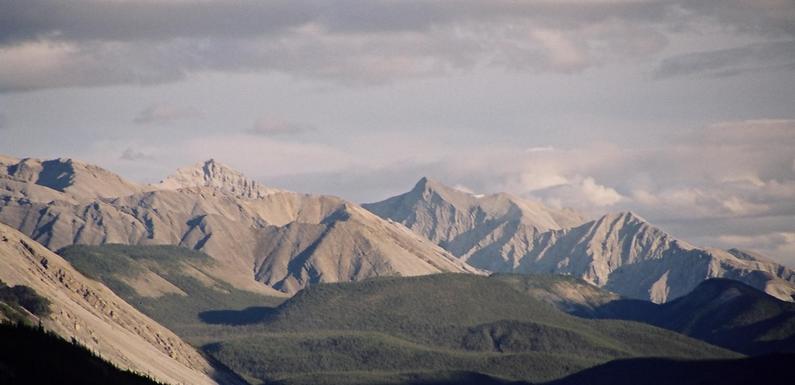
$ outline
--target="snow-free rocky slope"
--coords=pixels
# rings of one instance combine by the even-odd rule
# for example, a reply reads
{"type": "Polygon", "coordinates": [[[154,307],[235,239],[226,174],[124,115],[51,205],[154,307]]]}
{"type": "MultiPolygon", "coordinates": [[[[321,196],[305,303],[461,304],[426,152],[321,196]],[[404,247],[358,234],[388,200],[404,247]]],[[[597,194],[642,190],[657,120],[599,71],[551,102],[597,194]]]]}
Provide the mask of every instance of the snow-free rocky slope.
{"type": "Polygon", "coordinates": [[[477,272],[435,244],[397,224],[382,219],[356,205],[336,197],[301,194],[270,189],[213,160],[183,169],[157,185],[139,186],[95,166],[61,167],[56,183],[50,183],[36,167],[23,178],[18,170],[25,164],[83,164],[73,160],[41,161],[0,158],[9,163],[0,165],[0,221],[23,232],[53,251],[74,244],[167,244],[183,246],[207,253],[219,262],[213,275],[240,289],[271,295],[278,294],[273,288],[291,294],[311,283],[322,282],[351,281],[386,275],[418,275],[442,272],[477,272]]]}
{"type": "Polygon", "coordinates": [[[416,232],[430,239],[473,266],[495,272],[550,273],[571,275],[630,298],[646,299],[659,303],[687,294],[706,278],[723,277],[741,281],[780,299],[790,301],[795,293],[795,271],[751,253],[739,251],[699,248],[674,238],[633,213],[610,214],[582,224],[576,223],[579,217],[569,211],[557,211],[536,203],[530,204],[504,194],[477,197],[423,178],[410,192],[376,203],[363,206],[382,217],[402,223],[416,232]]]}
{"type": "Polygon", "coordinates": [[[0,223],[0,279],[9,285],[26,285],[51,302],[51,314],[40,319],[44,328],[53,331],[67,340],[74,338],[82,344],[117,366],[146,374],[162,382],[172,384],[216,384],[212,376],[220,376],[225,383],[236,384],[235,380],[214,372],[210,364],[195,350],[170,331],[141,313],[120,298],[104,285],[85,277],[59,256],[17,231],[0,223]]]}
{"type": "Polygon", "coordinates": [[[539,202],[519,198],[506,193],[478,196],[446,186],[437,181],[423,177],[410,192],[376,203],[362,205],[367,209],[380,216],[400,223],[438,244],[459,257],[479,267],[493,271],[510,271],[516,268],[536,236],[540,233],[553,229],[560,229],[580,224],[584,221],[581,215],[571,209],[552,209],[539,202]]]}

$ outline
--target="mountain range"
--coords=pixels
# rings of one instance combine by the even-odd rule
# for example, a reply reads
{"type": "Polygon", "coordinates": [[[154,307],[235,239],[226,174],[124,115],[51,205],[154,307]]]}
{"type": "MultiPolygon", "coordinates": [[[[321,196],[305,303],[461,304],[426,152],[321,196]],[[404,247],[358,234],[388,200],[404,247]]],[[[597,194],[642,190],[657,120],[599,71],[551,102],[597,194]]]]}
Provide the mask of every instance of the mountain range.
{"type": "Polygon", "coordinates": [[[270,189],[213,160],[180,170],[159,184],[137,185],[105,170],[76,161],[65,159],[42,161],[27,159],[17,161],[6,159],[9,163],[0,165],[0,197],[0,221],[18,229],[52,250],[75,244],[172,244],[203,251],[219,261],[215,275],[240,289],[275,295],[274,290],[292,294],[311,283],[358,280],[383,275],[407,276],[443,272],[479,273],[440,247],[398,224],[382,219],[357,205],[337,197],[301,194],[270,189]]]}
{"type": "MultiPolygon", "coordinates": [[[[381,202],[361,206],[338,197],[303,194],[267,187],[212,159],[184,169],[156,184],[132,183],[106,170],[69,159],[44,160],[0,158],[0,223],[0,280],[6,292],[41,298],[52,307],[49,313],[27,313],[20,297],[0,297],[0,319],[26,319],[92,350],[111,365],[141,373],[163,383],[220,384],[269,383],[290,384],[525,383],[613,383],[617,377],[637,381],[646,371],[662,382],[710,383],[712,370],[725,370],[738,379],[761,378],[781,383],[779,373],[760,378],[758,370],[779,370],[792,355],[742,359],[742,355],[793,351],[793,318],[792,271],[749,251],[698,248],[670,236],[633,213],[608,214],[591,221],[579,213],[508,194],[473,195],[424,178],[408,193],[381,202]]],[[[15,363],[11,373],[31,372],[15,363]]],[[[0,367],[13,361],[5,350],[0,367]]],[[[18,329],[8,329],[13,338],[24,338],[18,329]]]]}
{"type": "Polygon", "coordinates": [[[686,294],[707,278],[724,277],[741,281],[788,302],[795,291],[795,271],[751,252],[697,247],[669,235],[634,213],[613,213],[588,221],[574,210],[553,208],[539,202],[503,193],[480,196],[454,189],[424,177],[410,191],[377,203],[359,205],[334,196],[301,194],[267,187],[212,159],[180,170],[159,183],[146,185],[130,182],[102,168],[71,159],[37,160],[0,157],[0,221],[23,232],[54,251],[73,244],[178,245],[207,253],[217,262],[210,275],[238,289],[273,296],[292,294],[309,285],[323,282],[356,281],[382,276],[412,276],[445,272],[484,274],[496,272],[562,274],[576,277],[625,297],[663,303],[686,294]]]}
{"type": "Polygon", "coordinates": [[[571,210],[549,208],[540,203],[504,194],[478,196],[448,187],[424,177],[408,192],[364,207],[380,216],[403,224],[417,233],[435,242],[472,266],[493,272],[544,273],[571,275],[629,298],[644,299],[662,303],[686,294],[707,278],[724,277],[741,281],[783,300],[792,301],[795,293],[795,271],[751,252],[697,247],[673,237],[632,212],[607,214],[595,220],[587,221],[571,210]]]}

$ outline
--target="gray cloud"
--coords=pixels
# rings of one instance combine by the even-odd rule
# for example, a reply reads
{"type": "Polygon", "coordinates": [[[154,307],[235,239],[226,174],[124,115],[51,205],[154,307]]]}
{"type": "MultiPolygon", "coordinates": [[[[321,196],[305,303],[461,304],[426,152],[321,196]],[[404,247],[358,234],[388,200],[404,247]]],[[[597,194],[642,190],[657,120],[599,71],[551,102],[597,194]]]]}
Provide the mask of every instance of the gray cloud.
{"type": "Polygon", "coordinates": [[[751,44],[736,48],[690,53],[665,59],[655,71],[655,76],[659,78],[665,78],[677,76],[696,75],[703,75],[719,77],[736,75],[746,72],[753,72],[769,70],[782,70],[791,71],[795,70],[795,40],[776,42],[751,44]]]}
{"type": "Polygon", "coordinates": [[[151,105],[141,110],[133,119],[134,123],[143,125],[152,124],[164,124],[182,120],[199,118],[202,116],[200,112],[192,108],[179,106],[167,103],[160,103],[151,105]]]}
{"type": "Polygon", "coordinates": [[[153,159],[153,156],[144,152],[128,147],[122,153],[119,157],[119,159],[128,161],[132,161],[149,160],[153,159]]]}
{"type": "Polygon", "coordinates": [[[0,113],[0,130],[5,130],[7,127],[7,118],[4,113],[0,113]]]}
{"type": "Polygon", "coordinates": [[[230,2],[214,1],[135,1],[113,2],[94,0],[80,0],[65,2],[54,0],[8,0],[0,4],[0,41],[11,43],[44,38],[70,40],[109,40],[116,41],[219,37],[248,37],[279,33],[312,24],[332,33],[423,31],[440,25],[470,21],[478,22],[520,18],[533,20],[547,26],[562,26],[570,28],[583,23],[595,23],[611,19],[654,20],[665,14],[667,7],[664,1],[625,2],[619,1],[516,2],[508,0],[480,1],[431,1],[425,0],[391,1],[386,0],[363,2],[352,0],[334,1],[297,1],[281,0],[264,2],[250,0],[230,2]]]}
{"type": "MultiPolygon", "coordinates": [[[[773,1],[751,6],[739,0],[723,6],[724,2],[619,1],[477,1],[318,1],[122,1],[79,0],[67,2],[50,0],[6,0],[0,6],[0,92],[26,91],[35,89],[126,84],[155,84],[182,80],[192,73],[221,72],[279,71],[298,77],[350,84],[380,84],[403,78],[433,76],[487,66],[523,71],[579,72],[612,60],[656,54],[669,43],[669,32],[692,29],[705,23],[731,26],[732,31],[774,37],[792,32],[785,16],[794,12],[791,3],[773,1]]],[[[672,58],[659,70],[661,74],[677,74],[694,67],[715,66],[721,57],[672,58]]],[[[783,58],[773,65],[789,65],[791,57],[780,52],[790,46],[770,45],[764,49],[783,58]]],[[[717,70],[745,71],[760,67],[747,60],[742,65],[717,70]]],[[[754,54],[745,49],[732,57],[754,54]]]]}
{"type": "Polygon", "coordinates": [[[711,19],[724,28],[730,28],[740,32],[766,36],[777,38],[795,36],[795,3],[789,0],[767,0],[763,1],[733,0],[687,0],[678,2],[677,7],[681,10],[705,19],[711,19]]]}
{"type": "Polygon", "coordinates": [[[289,136],[301,134],[313,131],[317,128],[310,125],[282,120],[267,116],[265,116],[257,119],[249,130],[245,132],[256,135],[269,136],[289,136]]]}

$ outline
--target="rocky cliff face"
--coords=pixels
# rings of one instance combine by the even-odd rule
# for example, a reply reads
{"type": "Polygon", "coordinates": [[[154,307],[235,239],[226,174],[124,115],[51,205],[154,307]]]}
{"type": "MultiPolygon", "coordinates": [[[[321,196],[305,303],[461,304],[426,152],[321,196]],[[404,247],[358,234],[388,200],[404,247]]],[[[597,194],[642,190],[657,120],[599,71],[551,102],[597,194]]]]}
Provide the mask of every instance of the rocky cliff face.
{"type": "Polygon", "coordinates": [[[484,196],[477,196],[445,186],[437,182],[423,177],[410,192],[379,202],[362,206],[380,216],[400,223],[443,247],[462,259],[476,263],[478,267],[494,271],[510,271],[516,268],[536,236],[547,230],[564,228],[582,223],[584,219],[577,213],[568,209],[552,209],[538,202],[522,199],[503,193],[484,196]]]}
{"type": "Polygon", "coordinates": [[[200,354],[174,334],[136,310],[100,283],[87,278],[72,268],[68,262],[31,239],[10,227],[0,224],[0,279],[11,285],[26,285],[51,301],[51,314],[41,320],[44,327],[55,332],[68,340],[74,338],[115,365],[149,375],[160,381],[172,384],[215,384],[214,375],[236,383],[233,379],[214,372],[211,366],[200,354]]]}
{"type": "Polygon", "coordinates": [[[175,190],[192,187],[211,187],[215,189],[235,196],[249,198],[260,198],[280,191],[280,190],[269,188],[253,180],[249,179],[239,172],[212,159],[211,159],[189,167],[180,169],[174,174],[168,177],[154,187],[161,189],[175,190]]]}
{"type": "Polygon", "coordinates": [[[781,299],[791,301],[795,288],[795,272],[752,253],[698,248],[672,237],[633,213],[610,214],[586,223],[577,223],[580,217],[568,211],[553,210],[536,203],[528,203],[505,194],[478,197],[423,179],[410,192],[376,203],[363,206],[378,215],[404,224],[417,233],[427,237],[473,266],[495,272],[533,272],[571,275],[631,298],[647,299],[660,303],[686,294],[707,278],[724,277],[739,280],[781,299]]]}
{"type": "Polygon", "coordinates": [[[698,248],[672,237],[633,213],[608,214],[598,219],[574,228],[548,232],[537,237],[531,252],[527,254],[518,268],[519,271],[551,272],[574,275],[594,284],[631,298],[647,299],[659,303],[687,294],[705,279],[719,277],[730,278],[747,283],[781,299],[792,300],[791,294],[795,293],[795,271],[772,262],[751,257],[740,258],[724,250],[698,248]]]}
{"type": "MultiPolygon", "coordinates": [[[[21,231],[52,250],[73,244],[173,244],[203,251],[219,261],[215,276],[222,277],[237,288],[269,294],[275,294],[268,284],[290,294],[311,283],[356,280],[381,275],[412,275],[442,272],[476,272],[443,249],[396,224],[382,219],[351,203],[335,197],[308,195],[269,189],[214,161],[208,161],[195,168],[182,170],[159,185],[115,197],[76,199],[66,192],[32,182],[0,175],[0,196],[0,221],[21,231]]],[[[92,196],[89,191],[81,197],[92,196]]]]}

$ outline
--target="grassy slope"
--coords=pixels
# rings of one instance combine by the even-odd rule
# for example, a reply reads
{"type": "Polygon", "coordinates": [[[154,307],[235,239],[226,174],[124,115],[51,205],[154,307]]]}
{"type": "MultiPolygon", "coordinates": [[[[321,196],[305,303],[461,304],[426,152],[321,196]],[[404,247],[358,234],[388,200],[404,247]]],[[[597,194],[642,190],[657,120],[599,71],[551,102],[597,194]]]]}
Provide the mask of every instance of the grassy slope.
{"type": "Polygon", "coordinates": [[[202,319],[205,313],[225,309],[243,309],[256,306],[271,307],[278,305],[283,299],[270,297],[237,289],[226,283],[216,280],[210,287],[184,271],[186,266],[202,271],[215,262],[206,254],[189,249],[175,246],[142,246],[112,245],[92,246],[76,245],[62,249],[58,252],[83,274],[103,282],[129,303],[144,313],[193,343],[205,343],[204,337],[224,327],[210,325],[202,319]],[[155,273],[189,295],[168,294],[157,297],[146,297],[138,295],[134,289],[124,282],[125,278],[134,277],[148,270],[155,273]]]}
{"type": "MultiPolygon", "coordinates": [[[[382,373],[384,379],[412,372],[471,370],[510,379],[537,381],[550,380],[614,358],[644,356],[665,356],[685,358],[732,357],[731,353],[667,331],[632,322],[584,320],[567,315],[547,304],[533,299],[500,280],[470,275],[441,274],[431,276],[404,278],[381,278],[361,282],[318,285],[301,292],[266,316],[261,326],[247,326],[245,335],[207,346],[206,350],[230,367],[252,378],[312,383],[328,374],[342,371],[349,374],[349,382],[355,383],[359,372],[374,371],[382,373]]],[[[372,381],[371,372],[362,381],[372,381]]]]}
{"type": "Polygon", "coordinates": [[[185,263],[200,270],[211,260],[205,255],[176,246],[72,246],[60,252],[80,271],[104,282],[132,304],[195,344],[204,345],[207,352],[252,382],[271,381],[288,384],[401,383],[414,379],[448,381],[457,378],[483,378],[474,371],[505,379],[541,381],[558,378],[615,358],[646,356],[697,357],[732,357],[731,353],[663,330],[632,322],[586,320],[570,316],[527,294],[528,285],[541,288],[565,278],[531,277],[532,282],[458,274],[448,274],[406,278],[381,278],[361,282],[317,285],[301,292],[280,306],[274,307],[283,300],[240,291],[225,285],[210,287],[183,273],[185,263]],[[156,298],[139,297],[123,280],[147,270],[154,272],[190,295],[169,294],[156,298]]]}

